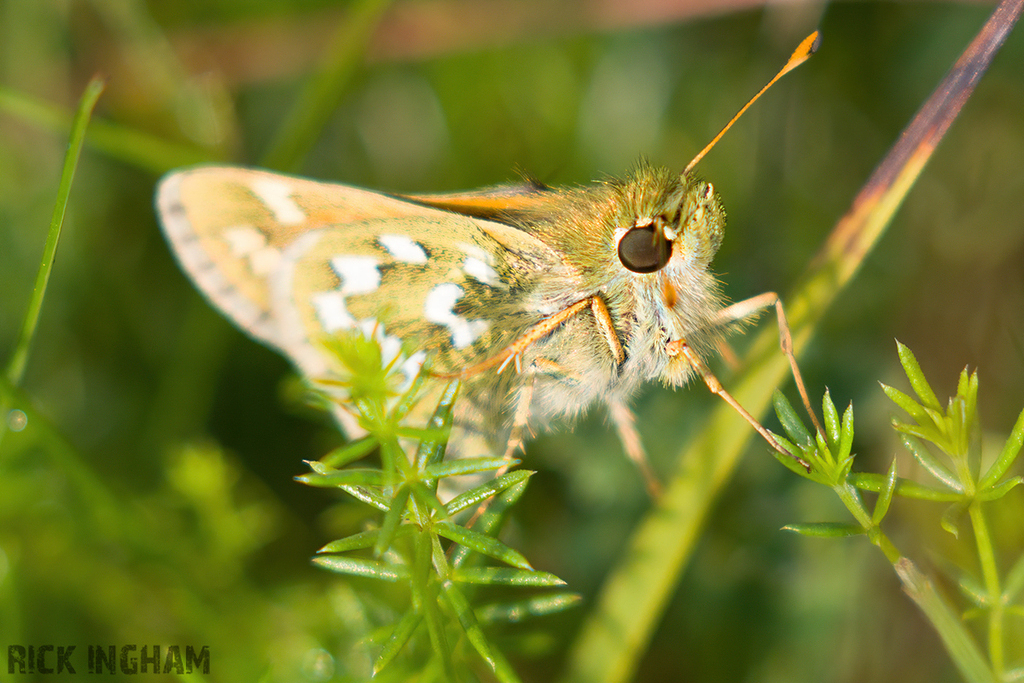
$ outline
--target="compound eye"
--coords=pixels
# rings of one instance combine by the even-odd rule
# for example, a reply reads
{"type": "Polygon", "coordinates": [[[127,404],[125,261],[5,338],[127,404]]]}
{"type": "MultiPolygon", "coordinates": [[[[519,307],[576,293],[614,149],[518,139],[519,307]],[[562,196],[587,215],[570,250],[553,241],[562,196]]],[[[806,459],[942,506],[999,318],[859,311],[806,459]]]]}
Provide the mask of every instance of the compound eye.
{"type": "Polygon", "coordinates": [[[653,226],[633,227],[621,239],[618,246],[618,256],[621,262],[628,270],[638,273],[651,273],[662,269],[671,259],[672,243],[665,238],[661,230],[657,229],[653,226]]]}

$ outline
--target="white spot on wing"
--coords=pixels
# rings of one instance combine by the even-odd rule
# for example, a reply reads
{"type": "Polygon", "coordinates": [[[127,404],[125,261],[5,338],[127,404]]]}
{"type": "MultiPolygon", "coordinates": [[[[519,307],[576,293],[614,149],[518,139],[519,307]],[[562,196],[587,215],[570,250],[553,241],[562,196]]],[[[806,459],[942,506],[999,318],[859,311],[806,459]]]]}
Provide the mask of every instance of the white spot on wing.
{"type": "Polygon", "coordinates": [[[464,272],[482,282],[491,286],[504,286],[497,272],[487,263],[472,256],[468,256],[465,260],[463,266],[464,272]]]}
{"type": "Polygon", "coordinates": [[[464,294],[462,288],[452,283],[445,283],[436,286],[428,293],[424,305],[424,316],[429,321],[447,327],[451,335],[454,347],[460,349],[469,346],[488,330],[489,326],[487,322],[482,320],[469,321],[454,313],[453,308],[455,304],[464,294]]]}
{"type": "Polygon", "coordinates": [[[369,256],[336,256],[330,259],[332,268],[341,280],[340,293],[344,296],[355,294],[374,292],[380,285],[381,277],[376,259],[369,256]]]}
{"type": "Polygon", "coordinates": [[[247,259],[251,270],[258,275],[264,276],[272,273],[280,261],[281,254],[278,249],[268,246],[266,235],[251,225],[240,225],[225,229],[222,234],[232,253],[235,257],[247,259]]]}
{"type": "Polygon", "coordinates": [[[469,257],[474,258],[489,265],[493,265],[493,256],[481,247],[475,244],[460,242],[455,246],[469,257]]]}
{"type": "Polygon", "coordinates": [[[427,260],[427,254],[421,245],[406,235],[390,234],[379,235],[378,241],[397,260],[401,262],[413,264],[424,264],[427,260]]]}
{"type": "Polygon", "coordinates": [[[344,329],[348,329],[354,326],[356,321],[346,309],[344,296],[339,290],[313,294],[310,300],[325,331],[331,333],[344,329]]]}
{"type": "Polygon", "coordinates": [[[267,242],[266,236],[251,225],[241,225],[234,227],[226,228],[223,232],[224,239],[228,242],[229,247],[233,255],[237,257],[244,257],[266,246],[267,242]]]}
{"type": "Polygon", "coordinates": [[[270,178],[258,178],[252,182],[252,190],[273,214],[277,221],[286,225],[293,225],[301,223],[306,219],[305,214],[292,197],[292,189],[289,184],[281,180],[270,178]]]}
{"type": "MultiPolygon", "coordinates": [[[[340,287],[330,291],[313,294],[310,300],[325,331],[331,333],[344,329],[349,329],[357,326],[357,321],[347,310],[346,299],[349,295],[374,292],[380,284],[380,275],[375,258],[366,256],[336,256],[330,260],[332,268],[341,280],[340,287]]],[[[370,319],[358,322],[365,334],[370,337],[376,321],[370,319]]]]}

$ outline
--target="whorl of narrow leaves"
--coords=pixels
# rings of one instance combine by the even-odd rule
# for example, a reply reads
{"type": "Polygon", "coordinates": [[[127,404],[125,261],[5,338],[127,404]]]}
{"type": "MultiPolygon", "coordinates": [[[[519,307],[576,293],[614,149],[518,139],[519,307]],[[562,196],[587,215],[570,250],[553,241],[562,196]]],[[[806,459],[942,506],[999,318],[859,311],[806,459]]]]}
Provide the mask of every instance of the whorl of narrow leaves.
{"type": "Polygon", "coordinates": [[[531,472],[522,470],[503,471],[518,464],[514,459],[487,457],[443,460],[459,385],[453,382],[443,390],[433,413],[422,427],[408,423],[415,413],[423,383],[417,377],[403,394],[394,394],[393,368],[382,366],[382,355],[376,340],[345,332],[329,344],[351,376],[345,380],[344,409],[356,411],[367,436],[325,454],[320,461],[308,463],[312,471],[295,478],[306,485],[341,490],[381,515],[373,527],[326,544],[312,561],[320,567],[340,574],[407,586],[412,599],[382,643],[372,670],[380,674],[406,651],[415,639],[430,642],[431,665],[450,675],[467,650],[455,646],[464,640],[499,681],[510,683],[518,680],[505,658],[488,637],[483,625],[499,621],[512,622],[565,610],[578,603],[578,597],[565,593],[543,594],[478,608],[473,601],[481,588],[500,586],[537,590],[564,586],[564,582],[550,573],[534,570],[524,556],[495,538],[506,513],[524,491],[531,472]],[[437,495],[439,481],[490,473],[499,473],[443,502],[437,495]],[[358,462],[378,452],[383,466],[354,465],[358,462]],[[460,519],[475,511],[472,528],[460,519]]]}

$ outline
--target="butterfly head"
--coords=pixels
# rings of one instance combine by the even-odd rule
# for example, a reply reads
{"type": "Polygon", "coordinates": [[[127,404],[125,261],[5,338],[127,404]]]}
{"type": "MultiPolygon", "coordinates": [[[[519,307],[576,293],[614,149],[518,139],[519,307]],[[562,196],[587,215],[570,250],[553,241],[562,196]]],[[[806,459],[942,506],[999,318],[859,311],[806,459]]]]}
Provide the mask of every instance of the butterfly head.
{"type": "Polygon", "coordinates": [[[627,272],[641,276],[662,273],[669,281],[690,272],[706,270],[721,244],[725,222],[725,212],[718,194],[710,183],[691,175],[678,176],[665,169],[655,169],[644,165],[618,187],[617,215],[614,219],[613,239],[618,262],[627,272]]]}

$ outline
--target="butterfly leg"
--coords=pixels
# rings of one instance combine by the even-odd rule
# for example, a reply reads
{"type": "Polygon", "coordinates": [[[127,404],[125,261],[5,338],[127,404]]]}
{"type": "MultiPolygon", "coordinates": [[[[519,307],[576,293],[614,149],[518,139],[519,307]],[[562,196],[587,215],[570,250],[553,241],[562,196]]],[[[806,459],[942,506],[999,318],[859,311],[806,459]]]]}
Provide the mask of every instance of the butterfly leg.
{"type": "MultiPolygon", "coordinates": [[[[525,444],[524,435],[529,428],[528,421],[537,379],[536,362],[529,369],[531,376],[530,381],[524,383],[515,400],[515,410],[512,424],[503,457],[508,463],[504,465],[495,471],[494,478],[498,478],[505,474],[508,470],[517,450],[523,449],[525,444]]],[[[467,527],[472,527],[476,522],[486,511],[494,499],[488,498],[481,502],[468,522],[467,527]]],[[[519,355],[515,355],[516,372],[521,371],[519,355]]],[[[502,364],[502,370],[507,365],[508,360],[502,364]]],[[[510,356],[509,361],[514,357],[510,356]]]]}
{"type": "Polygon", "coordinates": [[[615,427],[626,454],[639,470],[644,479],[649,495],[656,500],[661,494],[662,486],[648,459],[635,423],[635,417],[630,409],[620,397],[612,396],[607,399],[607,406],[610,418],[615,427]]]}
{"type": "Polygon", "coordinates": [[[791,457],[810,472],[810,465],[804,460],[785,451],[772,434],[737,401],[721,384],[717,378],[687,343],[683,340],[677,340],[668,343],[668,353],[673,356],[678,355],[684,356],[689,364],[701,377],[710,391],[724,400],[746,421],[756,430],[775,451],[787,457],[791,457]]]}
{"type": "Polygon", "coordinates": [[[730,305],[718,313],[717,322],[723,325],[744,320],[759,313],[769,307],[774,306],[780,335],[780,346],[789,362],[795,383],[805,408],[819,433],[824,433],[815,412],[810,403],[809,396],[794,354],[792,337],[781,299],[775,292],[767,292],[730,305]]]}
{"type": "Polygon", "coordinates": [[[511,459],[517,450],[523,449],[525,444],[525,435],[529,428],[528,422],[530,414],[530,410],[536,385],[537,377],[536,367],[531,366],[529,370],[531,376],[529,381],[522,386],[516,398],[514,415],[510,433],[503,457],[507,460],[511,459]]]}
{"type": "MultiPolygon", "coordinates": [[[[570,318],[589,308],[598,331],[607,343],[608,350],[617,365],[625,362],[625,353],[606,304],[598,294],[579,301],[533,326],[500,353],[465,369],[453,376],[466,377],[496,367],[498,372],[504,371],[513,362],[516,370],[520,373],[521,354],[530,346],[552,332],[570,318]]],[[[627,455],[638,467],[653,498],[660,492],[661,486],[648,461],[639,436],[632,413],[619,397],[608,398],[609,415],[615,426],[627,455]]],[[[546,359],[537,357],[527,371],[532,375],[531,380],[523,385],[517,398],[511,433],[503,456],[510,459],[523,445],[538,374],[566,375],[566,370],[546,359]]]]}

